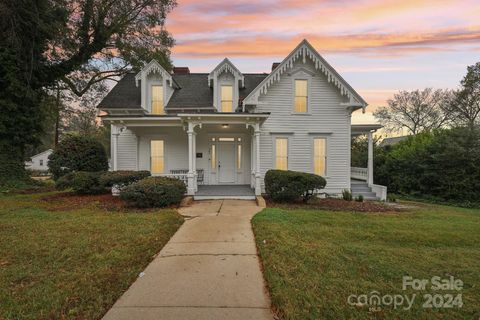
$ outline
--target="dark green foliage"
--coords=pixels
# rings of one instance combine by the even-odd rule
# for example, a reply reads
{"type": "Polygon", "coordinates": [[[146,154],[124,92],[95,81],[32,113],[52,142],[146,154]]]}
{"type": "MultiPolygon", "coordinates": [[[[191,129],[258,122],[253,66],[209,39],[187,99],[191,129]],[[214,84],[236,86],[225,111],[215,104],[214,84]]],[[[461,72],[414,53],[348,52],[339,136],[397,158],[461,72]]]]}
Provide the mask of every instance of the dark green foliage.
{"type": "Polygon", "coordinates": [[[455,128],[447,130],[438,130],[430,133],[424,132],[383,150],[376,155],[375,168],[375,182],[387,186],[390,192],[399,193],[416,197],[435,199],[443,201],[468,202],[480,202],[480,148],[480,130],[476,128],[455,128]]]}
{"type": "Polygon", "coordinates": [[[100,184],[99,179],[103,172],[92,172],[78,171],[76,172],[71,172],[66,174],[61,177],[55,182],[55,186],[57,190],[63,190],[72,189],[75,193],[80,194],[99,194],[104,193],[110,191],[106,188],[100,184]]]}
{"type": "Polygon", "coordinates": [[[355,201],[358,202],[363,202],[364,200],[364,199],[363,195],[357,195],[359,196],[355,197],[355,201]]]}
{"type": "Polygon", "coordinates": [[[55,188],[58,190],[65,190],[69,189],[73,187],[73,181],[76,173],[74,172],[70,172],[62,176],[55,181],[55,188]]]}
{"type": "Polygon", "coordinates": [[[347,189],[343,189],[345,190],[342,190],[342,196],[343,200],[350,201],[354,200],[353,199],[351,191],[347,189]]]}
{"type": "Polygon", "coordinates": [[[147,177],[124,188],[120,193],[120,197],[132,206],[143,208],[154,207],[163,207],[175,204],[178,205],[186,192],[186,185],[180,180],[167,177],[147,177]]]}
{"type": "Polygon", "coordinates": [[[265,186],[266,192],[273,201],[292,202],[301,198],[306,202],[313,196],[314,192],[325,187],[326,181],[323,177],[313,174],[293,171],[275,170],[269,170],[265,175],[265,186]]]}
{"type": "Polygon", "coordinates": [[[49,157],[49,169],[55,180],[67,173],[77,171],[88,171],[92,172],[101,171],[106,171],[108,168],[108,159],[103,145],[95,139],[90,137],[71,135],[62,140],[54,151],[49,157]]]}
{"type": "Polygon", "coordinates": [[[107,172],[102,175],[99,180],[102,185],[106,187],[111,187],[114,185],[120,185],[122,186],[127,185],[145,178],[151,175],[149,171],[134,171],[125,170],[121,171],[113,171],[107,172]]]}

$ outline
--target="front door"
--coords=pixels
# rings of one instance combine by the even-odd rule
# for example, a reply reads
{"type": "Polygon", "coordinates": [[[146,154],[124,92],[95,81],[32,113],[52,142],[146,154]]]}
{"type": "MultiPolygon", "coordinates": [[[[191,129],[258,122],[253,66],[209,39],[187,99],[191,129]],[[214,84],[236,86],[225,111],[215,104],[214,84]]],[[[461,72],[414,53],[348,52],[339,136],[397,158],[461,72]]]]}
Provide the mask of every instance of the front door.
{"type": "Polygon", "coordinates": [[[231,184],[235,183],[235,142],[222,142],[218,144],[218,175],[219,183],[224,184],[231,184]]]}

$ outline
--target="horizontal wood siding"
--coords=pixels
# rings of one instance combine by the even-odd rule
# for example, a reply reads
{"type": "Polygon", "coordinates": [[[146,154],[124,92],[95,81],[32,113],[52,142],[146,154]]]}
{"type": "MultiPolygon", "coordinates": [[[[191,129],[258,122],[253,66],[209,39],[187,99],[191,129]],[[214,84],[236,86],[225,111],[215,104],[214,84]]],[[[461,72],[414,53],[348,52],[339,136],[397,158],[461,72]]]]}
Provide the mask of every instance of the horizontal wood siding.
{"type": "Polygon", "coordinates": [[[118,170],[137,170],[137,140],[136,136],[130,130],[125,130],[119,134],[118,139],[118,160],[117,164],[118,166],[118,170]]]}
{"type": "Polygon", "coordinates": [[[259,104],[254,112],[271,112],[270,116],[261,127],[261,173],[263,177],[267,170],[274,168],[274,137],[289,137],[289,150],[288,169],[306,172],[313,172],[313,136],[327,137],[327,185],[326,192],[333,193],[340,193],[342,189],[350,188],[350,136],[351,114],[339,103],[346,102],[346,98],[340,95],[337,88],[327,81],[326,77],[321,73],[316,71],[313,65],[308,59],[305,65],[300,59],[295,63],[292,71],[283,75],[280,80],[269,88],[266,94],[259,97],[259,104]],[[309,80],[309,114],[295,114],[293,110],[294,78],[309,80]]]}

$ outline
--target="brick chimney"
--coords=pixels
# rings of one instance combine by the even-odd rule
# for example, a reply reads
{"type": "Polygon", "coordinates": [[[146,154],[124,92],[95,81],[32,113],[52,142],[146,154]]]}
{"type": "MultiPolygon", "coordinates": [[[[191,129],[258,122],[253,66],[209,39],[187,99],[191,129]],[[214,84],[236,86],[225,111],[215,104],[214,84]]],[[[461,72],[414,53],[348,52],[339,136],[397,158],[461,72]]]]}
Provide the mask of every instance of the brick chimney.
{"type": "Polygon", "coordinates": [[[280,64],[280,62],[275,62],[272,64],[271,71],[274,71],[280,64]]]}
{"type": "Polygon", "coordinates": [[[190,74],[190,71],[188,67],[175,67],[174,66],[172,74],[173,73],[174,74],[190,74]]]}

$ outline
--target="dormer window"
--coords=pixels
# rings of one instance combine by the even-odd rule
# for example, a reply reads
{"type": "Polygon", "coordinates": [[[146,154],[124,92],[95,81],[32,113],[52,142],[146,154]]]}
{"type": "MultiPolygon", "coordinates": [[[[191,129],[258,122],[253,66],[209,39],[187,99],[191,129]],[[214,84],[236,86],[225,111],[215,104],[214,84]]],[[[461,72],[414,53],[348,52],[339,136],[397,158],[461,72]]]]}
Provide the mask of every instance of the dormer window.
{"type": "Polygon", "coordinates": [[[163,86],[159,85],[152,85],[151,96],[151,113],[153,114],[157,114],[159,115],[164,114],[163,92],[163,86]]]}
{"type": "Polygon", "coordinates": [[[294,112],[299,113],[307,113],[308,107],[308,81],[306,80],[301,80],[297,79],[296,81],[295,79],[295,89],[294,108],[294,112]]]}
{"type": "Polygon", "coordinates": [[[221,88],[221,112],[233,112],[233,87],[230,85],[222,85],[221,88]]]}

